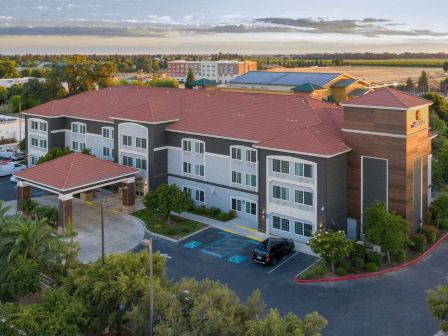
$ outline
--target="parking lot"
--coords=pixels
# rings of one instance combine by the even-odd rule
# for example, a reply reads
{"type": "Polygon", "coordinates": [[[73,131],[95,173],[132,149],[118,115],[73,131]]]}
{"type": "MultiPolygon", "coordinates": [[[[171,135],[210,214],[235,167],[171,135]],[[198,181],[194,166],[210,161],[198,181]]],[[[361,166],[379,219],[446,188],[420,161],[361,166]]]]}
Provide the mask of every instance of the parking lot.
{"type": "MultiPolygon", "coordinates": [[[[11,176],[3,176],[5,177],[0,177],[0,200],[7,201],[9,201],[17,199],[17,188],[16,183],[10,181],[11,176]]],[[[32,188],[32,195],[33,197],[37,197],[48,194],[48,192],[36,188],[32,188]]]]}

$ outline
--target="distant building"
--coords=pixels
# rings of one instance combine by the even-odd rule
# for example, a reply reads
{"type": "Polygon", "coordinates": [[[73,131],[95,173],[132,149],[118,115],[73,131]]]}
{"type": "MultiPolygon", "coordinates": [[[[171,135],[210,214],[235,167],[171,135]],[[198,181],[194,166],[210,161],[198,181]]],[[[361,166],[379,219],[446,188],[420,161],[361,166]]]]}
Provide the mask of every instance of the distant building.
{"type": "Polygon", "coordinates": [[[219,84],[226,84],[236,77],[251,71],[257,71],[257,63],[250,61],[238,62],[240,61],[191,61],[177,60],[175,61],[169,61],[167,65],[167,70],[168,76],[174,78],[180,82],[185,82],[189,69],[192,69],[196,80],[205,79],[215,81],[219,84]]]}
{"type": "Polygon", "coordinates": [[[0,87],[3,87],[8,88],[14,85],[21,85],[27,82],[31,79],[37,79],[42,82],[46,80],[44,78],[26,77],[22,77],[24,78],[4,78],[0,79],[0,87]]]}
{"type": "Polygon", "coordinates": [[[17,117],[6,115],[0,115],[0,140],[14,139],[18,142],[24,138],[25,130],[25,119],[17,117]]]}
{"type": "Polygon", "coordinates": [[[252,71],[235,78],[229,82],[229,87],[239,89],[258,91],[274,91],[293,92],[297,94],[304,94],[314,96],[332,102],[341,102],[345,100],[363,95],[370,91],[366,82],[342,73],[327,73],[305,72],[279,72],[257,71],[252,71]]]}

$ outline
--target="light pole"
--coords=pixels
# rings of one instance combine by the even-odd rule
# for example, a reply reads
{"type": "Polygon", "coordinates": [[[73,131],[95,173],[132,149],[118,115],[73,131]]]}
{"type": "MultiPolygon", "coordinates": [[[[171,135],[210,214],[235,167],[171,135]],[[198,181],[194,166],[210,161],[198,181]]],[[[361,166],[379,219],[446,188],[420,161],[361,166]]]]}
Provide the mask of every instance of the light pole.
{"type": "Polygon", "coordinates": [[[104,227],[104,207],[105,201],[106,200],[102,199],[101,204],[101,244],[102,262],[103,267],[105,264],[105,246],[104,227]]]}
{"type": "Polygon", "coordinates": [[[152,239],[148,239],[147,241],[146,239],[146,245],[149,256],[149,261],[150,277],[149,281],[150,291],[150,317],[149,332],[149,336],[153,336],[153,319],[154,301],[153,303],[154,297],[154,288],[153,265],[152,244],[152,239]]]}

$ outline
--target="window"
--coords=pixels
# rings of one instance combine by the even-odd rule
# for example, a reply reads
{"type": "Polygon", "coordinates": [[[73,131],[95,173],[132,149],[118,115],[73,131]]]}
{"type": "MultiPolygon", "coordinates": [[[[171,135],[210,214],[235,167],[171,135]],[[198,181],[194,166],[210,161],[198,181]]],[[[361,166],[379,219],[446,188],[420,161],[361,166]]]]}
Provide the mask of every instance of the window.
{"type": "Polygon", "coordinates": [[[195,198],[197,200],[195,201],[204,202],[204,191],[202,190],[198,190],[197,188],[196,193],[195,197],[196,196],[195,198]]]}
{"type": "Polygon", "coordinates": [[[295,164],[295,169],[294,174],[297,176],[299,176],[311,178],[312,176],[312,166],[308,164],[296,163],[295,164]]]}
{"type": "Polygon", "coordinates": [[[40,124],[39,122],[39,128],[41,131],[45,131],[46,133],[47,129],[47,124],[45,122],[41,122],[40,124]]]}
{"type": "Polygon", "coordinates": [[[73,141],[72,144],[72,149],[76,151],[80,150],[79,149],[79,143],[75,141],[73,141]]]}
{"type": "Polygon", "coordinates": [[[136,165],[135,167],[139,169],[146,170],[147,168],[147,161],[143,159],[137,158],[136,161],[136,165]]]}
{"type": "Polygon", "coordinates": [[[82,142],[81,143],[80,141],[79,146],[80,151],[82,151],[86,149],[86,144],[82,142]]]}
{"type": "Polygon", "coordinates": [[[195,165],[195,175],[200,176],[204,176],[204,165],[195,165]]]}
{"type": "Polygon", "coordinates": [[[82,124],[80,124],[79,127],[79,133],[84,134],[86,133],[86,125],[82,124]]]}
{"type": "Polygon", "coordinates": [[[38,130],[39,126],[39,123],[36,121],[31,121],[31,129],[36,130],[38,130]]]}
{"type": "Polygon", "coordinates": [[[242,174],[240,172],[232,171],[232,183],[234,183],[241,184],[242,180],[242,174]]]}
{"type": "Polygon", "coordinates": [[[31,156],[31,163],[32,165],[36,165],[38,161],[38,158],[34,156],[31,156]]]}
{"type": "Polygon", "coordinates": [[[285,218],[281,218],[281,230],[284,231],[289,232],[289,220],[285,218]]]}
{"type": "Polygon", "coordinates": [[[313,205],[313,194],[310,192],[308,192],[300,190],[295,190],[294,199],[295,202],[298,203],[308,205],[313,205]]]}
{"type": "Polygon", "coordinates": [[[109,138],[113,139],[114,138],[113,136],[114,130],[109,128],[103,128],[103,132],[102,130],[103,136],[105,138],[109,138]]]}
{"type": "Polygon", "coordinates": [[[278,229],[280,229],[280,217],[276,216],[273,216],[273,228],[278,229]]]}
{"type": "Polygon", "coordinates": [[[136,141],[136,147],[145,149],[147,148],[146,145],[146,139],[142,138],[138,138],[137,136],[136,141]]]}
{"type": "Polygon", "coordinates": [[[187,162],[183,162],[183,172],[186,173],[191,174],[191,163],[187,162]]]}
{"type": "Polygon", "coordinates": [[[133,167],[133,158],[128,156],[123,156],[122,160],[122,164],[126,166],[133,167]]]}
{"type": "Polygon", "coordinates": [[[283,173],[285,174],[289,174],[289,161],[285,161],[276,159],[274,159],[272,160],[273,164],[272,170],[275,172],[283,173]]]}
{"type": "Polygon", "coordinates": [[[274,184],[273,189],[273,198],[280,199],[285,201],[289,201],[289,189],[285,187],[275,186],[274,184]]]}
{"type": "Polygon", "coordinates": [[[312,225],[308,224],[304,224],[304,236],[309,237],[313,236],[312,235],[312,225]]]}
{"type": "Polygon", "coordinates": [[[78,133],[79,129],[78,124],[74,123],[72,123],[72,132],[74,133],[78,133]]]}
{"type": "Polygon", "coordinates": [[[241,199],[232,198],[232,210],[239,211],[243,210],[242,209],[242,203],[241,199]]]}
{"type": "Polygon", "coordinates": [[[31,138],[31,145],[37,147],[39,146],[39,143],[37,138],[31,138]]]}
{"type": "Polygon", "coordinates": [[[247,202],[245,203],[246,207],[246,213],[254,215],[256,215],[256,203],[251,202],[247,202]]]}
{"type": "Polygon", "coordinates": [[[202,142],[196,142],[195,145],[195,153],[203,154],[204,152],[204,143],[202,142]]]}
{"type": "Polygon", "coordinates": [[[110,148],[106,147],[103,147],[103,157],[110,157],[110,148]]]}
{"type": "Polygon", "coordinates": [[[237,160],[241,160],[242,150],[239,148],[232,148],[231,151],[231,155],[232,159],[237,160]]]}
{"type": "Polygon", "coordinates": [[[185,151],[189,151],[190,153],[192,149],[192,145],[191,141],[187,140],[183,140],[183,150],[185,151]]]}
{"type": "Polygon", "coordinates": [[[188,187],[183,187],[183,191],[187,193],[190,197],[191,199],[192,195],[192,188],[188,187]]]}
{"type": "Polygon", "coordinates": [[[126,146],[132,146],[132,137],[130,136],[123,135],[122,140],[123,138],[123,145],[126,146]]]}
{"type": "Polygon", "coordinates": [[[250,174],[246,174],[245,177],[245,183],[247,186],[256,187],[256,175],[250,174]]]}
{"type": "Polygon", "coordinates": [[[249,162],[256,162],[256,151],[254,150],[246,150],[246,161],[249,162]]]}
{"type": "Polygon", "coordinates": [[[303,223],[301,222],[295,221],[294,224],[294,233],[298,235],[303,235],[303,223]]]}

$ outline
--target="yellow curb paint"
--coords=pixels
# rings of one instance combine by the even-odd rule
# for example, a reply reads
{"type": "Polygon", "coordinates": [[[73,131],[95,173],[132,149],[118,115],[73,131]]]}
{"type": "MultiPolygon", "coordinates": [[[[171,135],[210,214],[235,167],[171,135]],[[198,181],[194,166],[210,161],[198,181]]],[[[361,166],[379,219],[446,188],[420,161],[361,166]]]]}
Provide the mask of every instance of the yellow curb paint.
{"type": "Polygon", "coordinates": [[[260,242],[264,241],[264,239],[252,236],[249,236],[247,237],[253,240],[259,241],[260,242]]]}
{"type": "Polygon", "coordinates": [[[236,232],[228,229],[224,229],[223,231],[234,234],[238,234],[236,232]]]}
{"type": "Polygon", "coordinates": [[[257,233],[260,232],[256,230],[251,228],[240,225],[234,225],[237,227],[241,229],[257,233]]]}
{"type": "Polygon", "coordinates": [[[84,202],[88,205],[92,206],[96,204],[95,203],[90,201],[88,201],[84,202]]]}

